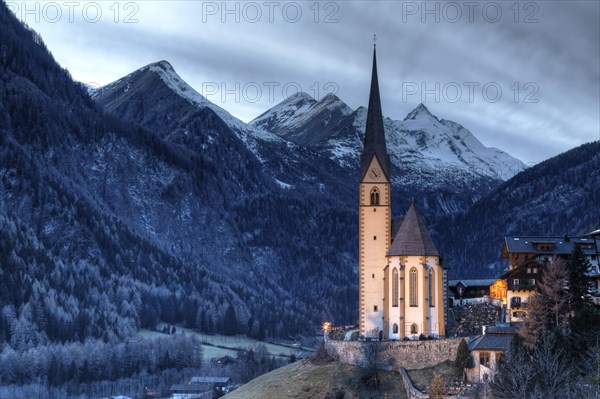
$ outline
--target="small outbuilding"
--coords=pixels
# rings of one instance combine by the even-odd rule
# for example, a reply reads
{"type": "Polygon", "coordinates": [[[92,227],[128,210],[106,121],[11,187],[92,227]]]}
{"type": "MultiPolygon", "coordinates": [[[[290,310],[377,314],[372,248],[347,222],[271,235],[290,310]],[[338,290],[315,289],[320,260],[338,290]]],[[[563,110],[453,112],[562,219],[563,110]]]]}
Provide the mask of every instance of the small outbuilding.
{"type": "Polygon", "coordinates": [[[469,349],[474,360],[475,367],[471,369],[467,369],[467,377],[470,382],[489,382],[493,380],[497,370],[501,356],[510,349],[511,342],[517,333],[516,328],[508,324],[501,324],[496,326],[484,327],[483,335],[473,341],[469,345],[469,349]]]}

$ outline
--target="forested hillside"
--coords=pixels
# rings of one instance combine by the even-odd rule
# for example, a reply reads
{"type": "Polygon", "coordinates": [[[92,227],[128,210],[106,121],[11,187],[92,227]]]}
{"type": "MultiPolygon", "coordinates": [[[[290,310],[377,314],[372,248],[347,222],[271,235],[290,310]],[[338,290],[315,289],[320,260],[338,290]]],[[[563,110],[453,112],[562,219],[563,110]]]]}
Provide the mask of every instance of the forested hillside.
{"type": "Polygon", "coordinates": [[[600,140],[573,149],[543,162],[520,173],[497,188],[472,206],[467,212],[441,218],[433,227],[433,238],[445,258],[446,265],[450,266],[452,275],[464,278],[489,277],[498,276],[505,266],[501,259],[502,242],[505,235],[554,235],[558,236],[584,234],[600,227],[600,140]]]}
{"type": "MultiPolygon", "coordinates": [[[[68,73],[56,64],[38,34],[21,25],[2,3],[0,7],[0,155],[1,293],[0,342],[17,350],[53,342],[81,342],[91,338],[115,344],[135,335],[140,327],[153,327],[159,321],[184,324],[208,332],[225,331],[225,312],[231,307],[235,312],[233,331],[260,337],[273,336],[286,337],[310,331],[326,317],[348,322],[354,319],[356,280],[352,234],[355,228],[353,197],[337,198],[343,191],[333,178],[315,179],[316,166],[297,165],[295,174],[307,178],[297,189],[275,180],[212,110],[198,110],[190,119],[195,137],[217,142],[210,151],[199,151],[190,140],[166,140],[153,131],[117,119],[98,108],[81,85],[74,83],[68,73]]],[[[282,175],[294,165],[272,164],[282,175]]],[[[288,145],[281,139],[281,149],[288,145]]]]}

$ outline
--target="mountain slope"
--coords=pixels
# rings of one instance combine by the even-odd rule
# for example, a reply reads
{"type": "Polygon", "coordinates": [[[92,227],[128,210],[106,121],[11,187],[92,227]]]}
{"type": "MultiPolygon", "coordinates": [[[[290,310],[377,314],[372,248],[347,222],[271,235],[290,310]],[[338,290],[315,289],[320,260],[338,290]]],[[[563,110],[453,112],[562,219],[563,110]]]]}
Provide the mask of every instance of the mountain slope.
{"type": "MultiPolygon", "coordinates": [[[[353,263],[341,261],[354,257],[351,233],[356,223],[349,206],[341,205],[332,192],[344,192],[341,186],[332,186],[334,178],[317,174],[320,156],[296,146],[276,136],[253,129],[230,129],[231,122],[212,107],[187,107],[182,130],[153,130],[120,120],[100,109],[89,97],[87,91],[56,64],[38,35],[21,25],[2,3],[0,9],[0,234],[1,288],[0,299],[0,341],[18,350],[51,342],[83,341],[92,338],[113,342],[127,340],[141,327],[152,327],[158,320],[195,326],[207,332],[222,330],[227,307],[235,307],[237,324],[234,329],[257,336],[287,336],[311,329],[325,317],[350,322],[355,311],[353,263]],[[295,164],[304,150],[315,163],[295,164]],[[338,232],[334,221],[351,221],[338,232]],[[271,156],[273,151],[287,156],[271,156]]],[[[159,96],[173,93],[148,80],[147,85],[159,96]]],[[[170,105],[183,110],[191,101],[175,93],[181,101],[170,105]]],[[[162,126],[166,112],[156,113],[155,126],[162,126]]]]}
{"type": "Polygon", "coordinates": [[[600,226],[600,140],[573,149],[532,167],[518,174],[491,192],[472,206],[467,212],[442,218],[434,227],[432,235],[453,275],[460,277],[492,277],[498,275],[505,266],[501,259],[502,242],[505,235],[565,235],[584,234],[600,226]]]}
{"type": "MultiPolygon", "coordinates": [[[[290,319],[293,313],[300,312],[310,316],[314,323],[327,315],[337,314],[342,320],[352,320],[355,311],[353,293],[356,288],[356,247],[352,238],[356,227],[354,185],[337,164],[314,151],[297,145],[276,135],[248,126],[209,102],[184,83],[169,63],[163,61],[144,67],[98,90],[94,98],[98,104],[115,116],[143,126],[167,141],[184,146],[203,158],[204,163],[217,171],[221,181],[223,203],[204,204],[207,213],[226,213],[235,228],[235,233],[218,231],[210,225],[194,237],[202,239],[206,236],[217,239],[227,246],[212,249],[191,245],[190,257],[196,251],[206,257],[219,256],[222,250],[242,253],[244,258],[231,267],[220,266],[219,271],[230,280],[246,281],[248,271],[274,289],[280,289],[281,298],[272,303],[296,302],[297,309],[292,311],[289,307],[271,305],[272,313],[285,312],[290,319]],[[240,268],[240,274],[233,273],[235,266],[240,268]],[[321,306],[322,299],[328,304],[325,308],[321,306]],[[332,298],[344,298],[341,302],[332,298]]],[[[288,320],[293,324],[310,323],[288,320]]],[[[163,234],[163,242],[171,234],[163,234]]],[[[273,318],[264,311],[265,318],[273,318]]],[[[176,231],[180,226],[171,226],[176,231]]]]}
{"type": "Polygon", "coordinates": [[[143,174],[147,174],[148,166],[172,174],[175,178],[189,175],[196,160],[185,148],[176,152],[149,135],[142,141],[141,129],[118,121],[100,112],[82,87],[72,81],[68,73],[56,64],[36,33],[22,26],[2,3],[0,7],[0,81],[0,231],[2,235],[0,246],[2,285],[1,289],[0,340],[19,350],[51,341],[82,341],[91,337],[113,342],[125,339],[135,334],[140,325],[150,324],[160,317],[175,319],[181,307],[169,307],[178,293],[193,285],[197,294],[189,296],[197,306],[202,295],[219,295],[216,278],[203,267],[201,258],[195,263],[181,262],[169,250],[153,242],[145,232],[131,228],[98,197],[107,188],[117,197],[126,193],[125,176],[142,175],[138,162],[147,157],[154,161],[144,165],[143,174]],[[126,153],[122,163],[112,163],[106,167],[124,179],[91,181],[85,173],[97,168],[98,152],[126,153]]]}

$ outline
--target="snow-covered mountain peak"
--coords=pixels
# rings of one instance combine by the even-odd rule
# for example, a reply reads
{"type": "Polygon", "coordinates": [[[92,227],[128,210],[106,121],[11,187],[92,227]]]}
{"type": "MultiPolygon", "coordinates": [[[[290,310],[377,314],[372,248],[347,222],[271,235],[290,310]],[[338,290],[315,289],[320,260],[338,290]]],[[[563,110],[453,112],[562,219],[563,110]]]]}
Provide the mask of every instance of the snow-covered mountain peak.
{"type": "Polygon", "coordinates": [[[169,62],[163,60],[159,62],[151,64],[141,69],[157,73],[167,86],[176,93],[176,94],[197,104],[207,105],[212,104],[208,100],[189,85],[180,77],[169,62]]]}
{"type": "Polygon", "coordinates": [[[283,102],[292,102],[301,100],[314,101],[316,100],[306,92],[298,91],[300,92],[294,93],[294,94],[287,97],[283,102]]]}
{"type": "MultiPolygon", "coordinates": [[[[487,178],[506,180],[524,167],[522,162],[499,150],[486,147],[468,130],[458,123],[437,118],[424,104],[419,104],[402,121],[385,118],[384,122],[389,151],[396,166],[405,170],[413,168],[441,176],[448,173],[472,175],[487,178]]],[[[299,145],[312,147],[327,152],[342,165],[348,166],[359,157],[361,151],[367,112],[366,107],[359,107],[355,112],[335,95],[330,93],[318,101],[299,97],[282,102],[255,119],[251,124],[279,135],[299,145]]]]}
{"type": "Polygon", "coordinates": [[[329,93],[325,96],[320,100],[319,100],[315,108],[319,107],[320,108],[326,108],[330,110],[338,110],[344,115],[350,115],[353,111],[349,106],[333,93],[329,93]]]}
{"type": "Polygon", "coordinates": [[[162,60],[148,65],[149,66],[158,66],[166,70],[170,70],[174,71],[174,69],[171,63],[166,60],[162,60]]]}
{"type": "Polygon", "coordinates": [[[432,118],[436,120],[438,118],[434,116],[423,103],[420,103],[417,107],[412,110],[405,118],[404,121],[411,120],[413,120],[421,118],[432,118]]]}

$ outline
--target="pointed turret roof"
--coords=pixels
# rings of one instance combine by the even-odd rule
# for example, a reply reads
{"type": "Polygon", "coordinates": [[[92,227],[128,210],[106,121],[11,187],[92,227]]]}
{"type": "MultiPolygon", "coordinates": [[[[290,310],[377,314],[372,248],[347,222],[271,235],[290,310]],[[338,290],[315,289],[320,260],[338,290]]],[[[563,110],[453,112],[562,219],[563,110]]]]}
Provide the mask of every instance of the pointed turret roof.
{"type": "Polygon", "coordinates": [[[407,212],[387,254],[389,256],[440,256],[429,234],[426,227],[413,202],[407,212]]]}
{"type": "Polygon", "coordinates": [[[376,51],[374,47],[373,56],[373,66],[370,92],[363,151],[361,156],[360,169],[360,179],[364,178],[365,174],[374,155],[376,156],[386,177],[390,180],[390,159],[386,147],[383,118],[382,113],[378,83],[376,57],[376,51]]]}

